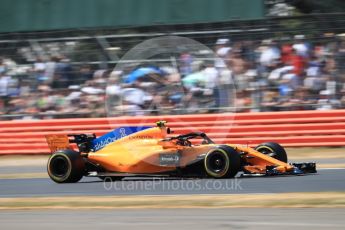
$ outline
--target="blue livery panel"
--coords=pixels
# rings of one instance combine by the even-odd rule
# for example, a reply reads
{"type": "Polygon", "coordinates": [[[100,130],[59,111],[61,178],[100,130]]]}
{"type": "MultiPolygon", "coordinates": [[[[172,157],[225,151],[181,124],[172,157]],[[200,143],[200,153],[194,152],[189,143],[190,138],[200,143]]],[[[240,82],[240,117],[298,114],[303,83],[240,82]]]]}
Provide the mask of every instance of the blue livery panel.
{"type": "Polygon", "coordinates": [[[117,140],[132,134],[152,127],[148,126],[144,126],[142,127],[121,127],[116,129],[93,140],[91,146],[92,151],[97,151],[101,149],[107,145],[117,140]]]}

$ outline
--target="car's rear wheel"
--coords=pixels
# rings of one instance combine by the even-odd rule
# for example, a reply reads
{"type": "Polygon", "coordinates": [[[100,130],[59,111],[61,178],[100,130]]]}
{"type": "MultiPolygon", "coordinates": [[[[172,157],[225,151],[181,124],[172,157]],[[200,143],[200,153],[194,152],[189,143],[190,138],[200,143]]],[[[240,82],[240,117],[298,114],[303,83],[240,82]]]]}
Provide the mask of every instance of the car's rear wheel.
{"type": "Polygon", "coordinates": [[[232,148],[228,146],[220,146],[220,147],[210,150],[206,155],[204,160],[204,164],[205,170],[207,175],[214,178],[231,178],[235,176],[238,172],[240,170],[241,164],[240,157],[238,153],[232,148]]]}
{"type": "Polygon", "coordinates": [[[83,159],[78,152],[71,150],[61,150],[56,152],[50,157],[48,161],[47,168],[48,174],[51,179],[57,183],[74,183],[79,181],[83,176],[85,172],[85,163],[83,159]]]}
{"type": "Polygon", "coordinates": [[[273,142],[265,142],[267,143],[263,143],[257,146],[255,149],[256,150],[264,154],[274,158],[280,161],[287,163],[288,160],[286,151],[285,150],[282,146],[277,143],[273,142]]]}

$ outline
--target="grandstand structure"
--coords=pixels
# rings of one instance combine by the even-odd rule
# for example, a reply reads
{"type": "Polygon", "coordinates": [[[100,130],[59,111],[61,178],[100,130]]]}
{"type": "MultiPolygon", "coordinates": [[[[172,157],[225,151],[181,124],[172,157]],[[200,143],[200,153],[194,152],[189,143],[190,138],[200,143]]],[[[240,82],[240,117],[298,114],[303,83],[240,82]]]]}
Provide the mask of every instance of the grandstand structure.
{"type": "MultiPolygon", "coordinates": [[[[135,0],[101,0],[97,1],[89,0],[62,1],[44,0],[3,0],[0,9],[0,14],[5,20],[0,20],[0,57],[9,60],[10,66],[8,73],[14,79],[14,83],[24,88],[38,77],[32,72],[33,66],[44,59],[46,63],[56,57],[65,58],[70,66],[70,76],[79,75],[81,70],[86,67],[91,69],[93,74],[100,70],[110,73],[120,61],[121,57],[138,44],[148,39],[163,36],[183,36],[194,40],[203,44],[213,50],[218,39],[228,38],[233,46],[241,42],[243,48],[247,44],[251,44],[252,50],[247,51],[252,59],[257,58],[257,49],[267,41],[274,41],[276,45],[282,45],[288,43],[294,43],[296,36],[302,35],[308,43],[318,46],[327,47],[338,46],[344,39],[344,29],[345,13],[311,14],[306,15],[290,12],[281,16],[269,13],[268,5],[274,1],[254,0],[249,1],[233,0],[220,0],[216,1],[206,0],[149,0],[145,1],[135,0]]],[[[0,102],[0,119],[44,118],[53,117],[60,118],[92,116],[93,112],[57,112],[47,115],[46,111],[34,111],[35,117],[25,111],[14,112],[2,111],[0,102]]],[[[325,89],[331,92],[331,96],[340,101],[342,94],[344,80],[342,75],[344,70],[337,66],[332,76],[336,76],[325,89]]],[[[252,111],[273,111],[255,102],[250,105],[237,105],[240,109],[227,105],[223,105],[225,112],[252,111]]],[[[146,63],[164,66],[171,63],[171,59],[167,57],[160,57],[154,60],[129,60],[135,63],[146,63]]],[[[300,107],[295,105],[278,105],[272,110],[292,110],[300,107]]],[[[317,95],[320,91],[311,95],[316,98],[309,103],[308,108],[315,109],[319,108],[317,95]]],[[[245,92],[252,101],[256,101],[255,97],[261,97],[259,93],[245,92]]],[[[2,104],[12,104],[7,96],[2,104]]],[[[201,110],[214,112],[219,110],[213,108],[201,110]]],[[[31,90],[36,91],[39,84],[34,84],[31,90]]],[[[77,80],[73,83],[81,84],[86,82],[77,80]]],[[[179,108],[175,109],[176,113],[182,113],[179,108]]],[[[67,85],[61,84],[57,91],[67,85]]],[[[344,107],[336,105],[331,109],[344,107]]],[[[104,112],[95,116],[105,116],[104,112]]],[[[329,56],[338,54],[329,52],[329,56]]],[[[250,66],[256,63],[251,60],[250,66]]],[[[278,86],[268,86],[273,88],[278,86]]]]}
{"type": "Polygon", "coordinates": [[[116,63],[118,57],[125,53],[131,48],[145,39],[167,35],[185,36],[212,47],[218,38],[229,37],[234,41],[248,40],[257,41],[274,38],[281,42],[291,39],[297,34],[307,34],[310,41],[320,41],[333,39],[322,35],[327,34],[337,35],[344,32],[344,26],[345,14],[339,13],[304,15],[289,15],[285,17],[279,17],[271,16],[268,12],[267,5],[272,5],[262,0],[243,1],[237,0],[221,0],[217,1],[201,0],[176,1],[172,0],[149,0],[144,2],[139,0],[116,0],[112,1],[104,0],[94,1],[90,0],[62,1],[42,0],[3,0],[0,9],[0,14],[5,20],[0,20],[0,56],[10,57],[19,64],[31,64],[37,56],[46,57],[60,53],[67,54],[74,64],[89,63],[102,66],[116,63]],[[121,48],[118,52],[114,55],[115,48],[121,48]]]}

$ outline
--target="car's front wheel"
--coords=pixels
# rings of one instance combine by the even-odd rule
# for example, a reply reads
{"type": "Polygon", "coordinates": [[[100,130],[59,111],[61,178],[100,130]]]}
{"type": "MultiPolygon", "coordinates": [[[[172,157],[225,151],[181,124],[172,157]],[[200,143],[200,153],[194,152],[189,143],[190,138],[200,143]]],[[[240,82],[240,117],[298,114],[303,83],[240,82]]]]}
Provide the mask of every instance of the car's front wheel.
{"type": "Polygon", "coordinates": [[[83,176],[85,172],[85,163],[82,157],[78,152],[71,150],[59,150],[50,157],[48,161],[47,168],[48,174],[51,179],[57,183],[74,183],[79,181],[83,176]]]}
{"type": "Polygon", "coordinates": [[[232,147],[226,146],[221,146],[216,148],[209,151],[206,155],[204,160],[204,164],[205,170],[207,175],[214,178],[231,178],[235,176],[238,172],[240,170],[241,164],[240,157],[238,153],[232,147]]]}
{"type": "Polygon", "coordinates": [[[258,145],[255,149],[255,150],[262,153],[266,155],[274,158],[280,161],[287,163],[288,161],[287,154],[285,150],[282,146],[277,143],[273,142],[268,142],[258,145]]]}

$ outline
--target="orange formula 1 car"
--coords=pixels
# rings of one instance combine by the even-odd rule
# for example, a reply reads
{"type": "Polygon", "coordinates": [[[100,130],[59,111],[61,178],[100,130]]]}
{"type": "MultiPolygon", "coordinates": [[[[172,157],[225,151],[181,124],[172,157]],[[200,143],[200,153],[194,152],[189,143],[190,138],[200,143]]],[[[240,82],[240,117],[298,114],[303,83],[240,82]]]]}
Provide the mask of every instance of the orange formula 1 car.
{"type": "Polygon", "coordinates": [[[205,133],[196,132],[170,137],[171,130],[166,126],[164,121],[159,121],[156,127],[121,127],[98,138],[93,134],[51,135],[46,136],[49,147],[53,153],[49,159],[47,168],[50,178],[57,183],[77,182],[84,176],[94,176],[103,179],[119,180],[124,177],[137,176],[205,177],[218,178],[230,178],[235,176],[238,172],[242,171],[244,176],[296,175],[316,172],[315,163],[299,163],[291,164],[287,163],[287,156],[285,150],[279,144],[270,142],[262,144],[253,149],[247,146],[232,144],[215,144],[205,133]],[[73,150],[69,143],[77,144],[78,151],[73,150]]]}

